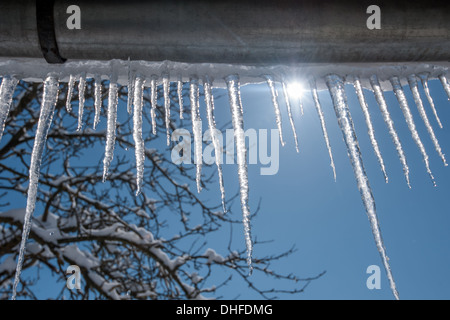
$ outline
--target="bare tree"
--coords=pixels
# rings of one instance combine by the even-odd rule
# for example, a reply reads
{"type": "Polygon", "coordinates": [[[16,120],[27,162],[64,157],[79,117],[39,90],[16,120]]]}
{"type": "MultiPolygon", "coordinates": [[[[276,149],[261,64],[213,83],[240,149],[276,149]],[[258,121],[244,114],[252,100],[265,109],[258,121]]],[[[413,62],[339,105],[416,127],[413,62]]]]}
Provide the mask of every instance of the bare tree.
{"type": "MultiPolygon", "coordinates": [[[[240,224],[239,219],[232,219],[231,213],[222,214],[220,200],[213,206],[200,199],[197,193],[191,190],[186,182],[192,182],[194,175],[192,166],[174,165],[164,153],[154,149],[145,149],[145,170],[143,192],[136,197],[135,167],[130,119],[117,125],[116,149],[108,180],[102,184],[102,164],[105,130],[92,131],[94,82],[88,81],[83,130],[77,131],[77,116],[72,110],[69,114],[64,107],[68,85],[62,84],[42,163],[38,198],[23,268],[31,271],[22,276],[17,297],[36,299],[34,284],[39,284],[39,270],[44,267],[51,271],[56,281],[61,281],[61,292],[53,298],[60,299],[67,296],[73,299],[192,299],[203,297],[222,297],[219,290],[237,277],[264,298],[276,298],[279,293],[300,293],[312,281],[323,274],[303,279],[291,274],[281,274],[271,269],[271,262],[285,258],[293,252],[293,248],[284,252],[253,259],[255,272],[278,280],[279,288],[267,287],[247,275],[248,269],[244,250],[237,251],[228,244],[227,254],[219,254],[208,246],[207,239],[226,226],[240,224]],[[81,290],[70,290],[65,287],[67,265],[79,265],[83,279],[81,290]],[[216,274],[222,275],[218,283],[210,284],[216,274]]],[[[19,82],[0,148],[0,207],[19,207],[13,200],[26,198],[29,165],[42,95],[42,84],[19,82]]],[[[24,208],[0,212],[0,296],[4,299],[10,297],[23,224],[24,208]]],[[[157,143],[159,137],[164,136],[163,123],[158,123],[161,133],[156,136],[144,134],[146,148],[157,143]]],[[[214,179],[204,176],[202,182],[206,189],[214,179]]],[[[164,119],[164,108],[158,105],[158,119],[164,119]]],[[[120,100],[126,100],[126,88],[120,88],[120,100]]],[[[176,104],[176,93],[171,91],[172,107],[176,104]]],[[[184,125],[172,118],[172,128],[184,125]]],[[[144,119],[150,124],[149,111],[144,113],[144,119]]],[[[145,104],[148,110],[149,99],[145,96],[145,104]]],[[[102,92],[105,100],[107,92],[102,92]]]]}

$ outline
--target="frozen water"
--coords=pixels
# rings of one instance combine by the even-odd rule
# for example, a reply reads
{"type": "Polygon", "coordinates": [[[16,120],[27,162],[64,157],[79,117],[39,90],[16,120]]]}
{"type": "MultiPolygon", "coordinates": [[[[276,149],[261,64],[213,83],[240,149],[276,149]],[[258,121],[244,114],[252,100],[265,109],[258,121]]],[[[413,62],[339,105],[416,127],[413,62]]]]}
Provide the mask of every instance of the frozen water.
{"type": "Polygon", "coordinates": [[[245,140],[244,129],[243,112],[240,95],[239,77],[235,75],[231,75],[226,78],[230,103],[232,118],[232,122],[234,130],[234,135],[236,143],[237,156],[238,174],[240,189],[241,206],[243,217],[244,232],[247,250],[247,263],[249,267],[249,273],[251,274],[253,269],[252,262],[252,246],[250,220],[250,211],[248,202],[249,196],[248,173],[247,169],[245,140]]]}
{"type": "Polygon", "coordinates": [[[288,113],[288,115],[290,123],[293,133],[295,144],[296,150],[298,154],[299,151],[298,139],[297,135],[294,121],[291,109],[291,105],[290,103],[289,96],[286,84],[283,80],[282,85],[284,97],[285,100],[288,113]]]}
{"type": "Polygon", "coordinates": [[[395,94],[399,103],[400,107],[402,111],[411,134],[414,141],[418,147],[421,153],[428,173],[431,179],[434,186],[436,186],[435,181],[429,166],[429,162],[428,155],[417,131],[410,109],[408,105],[407,100],[402,87],[400,81],[398,77],[392,77],[390,80],[395,94]]]}
{"type": "Polygon", "coordinates": [[[163,77],[163,90],[164,102],[165,116],[166,136],[166,140],[168,147],[170,144],[170,94],[170,87],[169,76],[170,75],[166,74],[163,77]]]}
{"type": "Polygon", "coordinates": [[[79,131],[82,129],[83,121],[83,116],[85,100],[86,79],[86,75],[87,74],[83,73],[80,75],[78,88],[79,100],[78,120],[78,124],[77,131],[79,131]]]}
{"type": "Polygon", "coordinates": [[[144,167],[145,156],[144,143],[142,136],[142,122],[143,100],[143,96],[144,84],[145,80],[141,77],[137,76],[135,80],[134,89],[134,98],[133,129],[133,137],[135,144],[136,167],[137,173],[137,178],[136,182],[137,186],[136,195],[140,195],[141,191],[143,179],[144,167]]]}
{"type": "Polygon", "coordinates": [[[388,128],[390,136],[396,148],[398,155],[403,167],[404,174],[408,187],[411,188],[409,174],[409,168],[407,163],[405,154],[396,130],[395,131],[394,123],[388,110],[386,102],[377,76],[373,74],[370,78],[370,80],[374,93],[385,123],[388,128]]]}
{"type": "Polygon", "coordinates": [[[328,134],[326,127],[325,120],[323,112],[318,96],[316,84],[315,79],[311,78],[310,81],[310,86],[316,110],[318,114],[324,138],[328,152],[330,160],[330,166],[332,167],[334,179],[336,182],[336,171],[333,156],[328,134]]]}
{"type": "Polygon", "coordinates": [[[214,113],[214,97],[212,93],[212,83],[207,76],[204,84],[205,100],[207,112],[208,125],[211,136],[213,143],[215,155],[215,162],[217,167],[219,180],[219,184],[221,196],[223,211],[226,212],[225,195],[225,190],[224,186],[223,179],[222,167],[220,162],[222,151],[217,134],[214,113]]]}
{"type": "Polygon", "coordinates": [[[279,133],[280,142],[283,147],[285,144],[283,137],[282,128],[282,123],[281,114],[278,101],[278,94],[274,84],[273,78],[271,76],[267,75],[265,77],[271,93],[273,106],[274,107],[276,122],[279,133]]]}
{"type": "Polygon", "coordinates": [[[399,299],[399,297],[389,263],[382,237],[376,212],[376,207],[375,202],[368,178],[366,174],[359,146],[350,111],[347,104],[347,100],[344,88],[343,80],[337,75],[328,75],[325,79],[331,95],[337,119],[342,132],[356,179],[359,191],[369,219],[377,248],[381,256],[390,283],[391,289],[396,299],[399,299]]]}
{"type": "Polygon", "coordinates": [[[202,157],[202,123],[199,110],[199,95],[198,78],[191,78],[190,83],[190,92],[191,116],[192,126],[194,138],[194,158],[196,166],[196,177],[197,191],[200,193],[202,189],[201,184],[202,157]]]}
{"type": "Polygon", "coordinates": [[[375,132],[373,126],[369,110],[361,85],[359,77],[355,75],[353,84],[355,88],[361,108],[363,112],[368,130],[369,137],[376,156],[379,163],[385,179],[385,182],[388,183],[388,177],[385,166],[383,158],[380,151],[378,143],[375,136],[375,132]]]}
{"type": "Polygon", "coordinates": [[[0,87],[0,141],[1,141],[3,134],[6,120],[9,114],[10,109],[12,102],[14,91],[18,82],[18,81],[15,77],[7,76],[3,78],[2,83],[0,87]]]}
{"type": "Polygon", "coordinates": [[[416,76],[413,74],[408,77],[408,81],[417,107],[420,115],[424,121],[425,125],[434,145],[436,150],[441,158],[445,166],[447,166],[445,155],[443,153],[437,138],[427,116],[419,93],[418,88],[416,76]]]}
{"type": "Polygon", "coordinates": [[[38,125],[35,137],[31,158],[29,174],[29,185],[28,189],[26,211],[24,219],[23,230],[19,253],[19,255],[14,282],[12,299],[15,300],[24,258],[26,244],[31,229],[32,217],[35,208],[40,172],[40,167],[49,129],[51,125],[54,111],[58,96],[59,86],[58,80],[53,76],[49,75],[44,83],[44,89],[38,125]]]}
{"type": "Polygon", "coordinates": [[[108,175],[109,167],[113,159],[114,153],[114,149],[116,129],[117,112],[118,96],[118,89],[117,84],[111,80],[109,87],[108,101],[107,120],[107,130],[105,152],[105,156],[103,162],[104,166],[103,175],[103,182],[105,182],[108,175]]]}

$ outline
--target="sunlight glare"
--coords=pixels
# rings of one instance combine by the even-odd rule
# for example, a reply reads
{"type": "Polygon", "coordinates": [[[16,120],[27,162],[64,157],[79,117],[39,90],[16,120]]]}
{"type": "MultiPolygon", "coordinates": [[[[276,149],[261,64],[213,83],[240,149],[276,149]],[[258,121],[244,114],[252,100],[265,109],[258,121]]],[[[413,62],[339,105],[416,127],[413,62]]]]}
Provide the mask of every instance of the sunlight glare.
{"type": "Polygon", "coordinates": [[[297,82],[292,82],[287,85],[287,90],[290,98],[295,99],[300,99],[302,95],[303,91],[303,88],[301,83],[297,82]]]}

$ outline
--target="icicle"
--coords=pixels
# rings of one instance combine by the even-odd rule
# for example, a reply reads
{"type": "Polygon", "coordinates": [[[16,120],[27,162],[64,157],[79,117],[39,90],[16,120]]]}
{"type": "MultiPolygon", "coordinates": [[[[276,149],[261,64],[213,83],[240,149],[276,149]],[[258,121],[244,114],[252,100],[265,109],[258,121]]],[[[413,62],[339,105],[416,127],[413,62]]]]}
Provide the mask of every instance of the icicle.
{"type": "Polygon", "coordinates": [[[364,96],[359,77],[354,75],[354,82],[353,82],[360,104],[362,110],[364,115],[366,124],[368,129],[368,134],[374,151],[379,163],[385,179],[385,182],[388,183],[388,178],[383,158],[380,151],[378,143],[375,137],[375,133],[367,103],[364,96]]]}
{"type": "Polygon", "coordinates": [[[427,153],[418,133],[408,104],[402,87],[400,81],[398,77],[395,76],[390,79],[393,89],[398,101],[413,139],[420,151],[424,160],[427,171],[432,181],[434,186],[436,186],[435,181],[429,166],[429,161],[427,153]]]}
{"type": "Polygon", "coordinates": [[[225,214],[226,211],[225,196],[225,190],[223,180],[223,176],[222,169],[220,161],[222,152],[218,137],[217,136],[215,120],[214,113],[214,97],[212,93],[212,83],[207,76],[203,84],[205,93],[205,98],[209,131],[210,131],[215,153],[215,161],[217,168],[218,173],[220,190],[221,194],[222,206],[225,214]]]}
{"type": "Polygon", "coordinates": [[[287,90],[286,84],[283,80],[282,85],[284,97],[286,103],[288,114],[289,119],[291,127],[293,132],[296,150],[298,154],[299,152],[298,138],[297,135],[294,120],[292,114],[291,107],[287,90]]]}
{"type": "Polygon", "coordinates": [[[313,77],[311,80],[310,78],[310,86],[316,110],[318,114],[323,134],[326,145],[329,155],[331,163],[330,164],[332,168],[335,182],[336,180],[336,171],[330,143],[326,127],[325,120],[323,112],[318,96],[315,79],[314,81],[313,77]]]}
{"type": "Polygon", "coordinates": [[[439,76],[439,78],[444,89],[447,94],[449,100],[450,98],[450,86],[447,79],[445,75],[444,76],[443,74],[439,76]]]}
{"type": "Polygon", "coordinates": [[[78,124],[77,131],[81,131],[83,123],[82,120],[84,108],[85,98],[86,78],[86,77],[85,73],[84,73],[80,75],[80,76],[78,88],[79,102],[78,120],[78,124]]]}
{"type": "Polygon", "coordinates": [[[387,126],[392,140],[396,148],[398,155],[403,167],[404,175],[406,179],[408,187],[411,188],[409,177],[409,168],[407,164],[406,157],[403,150],[400,140],[396,131],[394,125],[393,121],[387,108],[387,105],[382,91],[377,77],[375,74],[370,77],[370,82],[372,87],[378,104],[384,120],[387,126]]]}
{"type": "Polygon", "coordinates": [[[279,136],[281,145],[284,147],[285,143],[283,139],[282,127],[282,123],[281,114],[278,102],[278,94],[276,89],[274,85],[272,77],[268,75],[265,76],[265,77],[271,92],[272,100],[275,113],[277,127],[279,132],[279,136]]]}
{"type": "Polygon", "coordinates": [[[236,75],[229,75],[226,79],[230,103],[234,133],[236,144],[238,170],[238,174],[240,187],[240,192],[241,206],[243,217],[244,232],[247,250],[247,263],[249,267],[249,274],[251,274],[253,269],[252,262],[252,246],[250,220],[250,211],[248,202],[249,194],[248,176],[247,167],[247,161],[244,129],[243,112],[240,95],[239,77],[236,75]]]}
{"type": "Polygon", "coordinates": [[[156,121],[157,99],[157,85],[156,80],[157,82],[157,78],[156,76],[152,76],[150,84],[151,98],[150,97],[151,105],[151,110],[150,110],[152,125],[152,131],[153,135],[156,135],[156,130],[157,126],[156,121]]]}
{"type": "Polygon", "coordinates": [[[128,93],[127,106],[127,110],[128,114],[131,114],[132,112],[132,107],[134,92],[134,84],[135,78],[133,73],[131,69],[131,65],[130,56],[128,59],[128,93]]]}
{"type": "Polygon", "coordinates": [[[382,237],[377,215],[375,202],[368,178],[365,171],[359,146],[350,111],[347,104],[347,100],[344,89],[344,84],[341,78],[336,75],[329,75],[325,78],[332,98],[335,111],[347,148],[349,157],[351,162],[363,203],[371,225],[373,235],[375,239],[376,245],[381,256],[390,284],[391,289],[396,299],[399,299],[399,297],[389,263],[382,237]]]}
{"type": "Polygon", "coordinates": [[[2,81],[0,88],[0,141],[1,141],[4,130],[6,120],[9,114],[10,109],[12,102],[14,92],[17,85],[18,81],[15,77],[5,76],[2,81]]]}
{"type": "Polygon", "coordinates": [[[419,76],[426,95],[428,101],[438,124],[441,129],[443,128],[443,126],[438,115],[432,98],[429,90],[428,83],[428,78],[429,74],[427,73],[420,73],[419,76]]]}
{"type": "Polygon", "coordinates": [[[199,111],[199,97],[198,78],[190,78],[190,93],[191,115],[192,126],[194,138],[194,153],[196,168],[196,179],[198,193],[202,190],[201,185],[202,154],[202,124],[199,111]]]}
{"type": "Polygon", "coordinates": [[[426,114],[418,89],[417,81],[415,75],[413,74],[408,76],[408,80],[410,88],[413,94],[414,99],[420,115],[424,122],[428,132],[431,138],[436,150],[441,158],[445,166],[447,166],[445,155],[443,153],[438,141],[436,137],[433,129],[426,114]]]}
{"type": "Polygon", "coordinates": [[[23,230],[19,253],[18,263],[17,263],[13,289],[12,300],[15,300],[24,258],[26,244],[30,232],[32,221],[32,216],[35,208],[42,157],[46,142],[48,132],[51,125],[54,111],[58,96],[59,84],[57,79],[52,76],[48,76],[44,83],[44,91],[41,106],[39,119],[32,152],[29,173],[29,185],[28,189],[26,211],[24,219],[23,230]]]}
{"type": "Polygon", "coordinates": [[[134,102],[133,125],[133,136],[135,144],[136,167],[137,169],[137,186],[136,195],[140,195],[143,178],[145,157],[144,142],[142,136],[142,118],[143,100],[144,80],[141,76],[137,76],[135,81],[134,88],[134,102]]]}
{"type": "Polygon", "coordinates": [[[71,102],[73,94],[73,90],[76,79],[76,77],[72,75],[70,75],[68,85],[67,95],[66,102],[66,109],[69,114],[72,110],[71,102]]]}
{"type": "Polygon", "coordinates": [[[113,159],[114,153],[114,149],[116,129],[117,112],[118,96],[118,90],[117,83],[111,78],[109,88],[107,118],[107,132],[106,139],[105,156],[103,161],[104,165],[103,176],[103,182],[105,182],[107,178],[110,165],[113,159]]]}
{"type": "Polygon", "coordinates": [[[171,145],[170,144],[170,95],[169,97],[170,91],[170,86],[169,77],[166,73],[164,76],[163,74],[163,92],[164,98],[165,118],[166,132],[167,142],[167,146],[171,145]]]}
{"type": "Polygon", "coordinates": [[[177,92],[179,104],[179,113],[180,119],[184,119],[183,116],[183,96],[182,92],[183,84],[181,78],[177,80],[177,92]]]}
{"type": "Polygon", "coordinates": [[[95,114],[93,126],[94,131],[95,130],[97,125],[100,121],[100,116],[102,104],[102,91],[101,80],[100,76],[96,75],[95,77],[94,92],[94,96],[95,114]]]}

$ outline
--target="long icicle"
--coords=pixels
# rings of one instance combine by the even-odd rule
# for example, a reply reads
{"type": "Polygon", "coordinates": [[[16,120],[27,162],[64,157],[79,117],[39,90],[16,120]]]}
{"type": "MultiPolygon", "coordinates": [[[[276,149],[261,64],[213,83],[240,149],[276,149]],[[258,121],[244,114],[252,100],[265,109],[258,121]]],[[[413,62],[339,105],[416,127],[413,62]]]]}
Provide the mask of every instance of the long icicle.
{"type": "Polygon", "coordinates": [[[248,180],[247,161],[244,129],[243,112],[240,95],[240,90],[239,77],[236,75],[230,75],[225,79],[227,84],[232,118],[237,155],[238,173],[240,188],[240,194],[241,206],[243,217],[244,232],[247,251],[247,263],[249,267],[249,274],[251,274],[253,269],[252,262],[252,245],[250,219],[249,198],[249,189],[248,180]]]}
{"type": "Polygon", "coordinates": [[[19,80],[12,76],[4,76],[0,88],[0,142],[3,135],[6,120],[9,114],[10,109],[12,102],[14,92],[19,80]]]}
{"type": "Polygon", "coordinates": [[[318,114],[324,138],[328,152],[330,160],[330,166],[332,167],[334,179],[336,182],[336,171],[330,143],[326,127],[325,120],[323,112],[318,96],[316,84],[315,79],[311,78],[310,81],[310,86],[316,110],[318,114]]]}
{"type": "Polygon", "coordinates": [[[152,76],[150,84],[150,97],[151,107],[150,111],[152,126],[152,131],[153,135],[156,135],[157,131],[156,132],[157,127],[156,120],[157,100],[157,78],[156,76],[152,76]]]}
{"type": "Polygon", "coordinates": [[[135,144],[136,167],[137,171],[137,186],[136,195],[140,195],[143,180],[144,166],[145,157],[144,148],[144,142],[142,136],[142,120],[143,98],[144,83],[145,81],[141,76],[137,76],[135,80],[134,89],[134,98],[133,129],[133,137],[135,144]]]}
{"type": "Polygon", "coordinates": [[[26,211],[24,219],[23,230],[15,276],[13,288],[12,300],[15,300],[17,292],[17,287],[20,281],[20,276],[24,260],[25,249],[32,223],[32,216],[34,212],[36,202],[42,157],[46,142],[49,129],[51,125],[54,111],[58,97],[59,85],[58,80],[53,76],[48,75],[44,83],[44,91],[41,106],[39,119],[32,152],[29,173],[29,185],[27,195],[27,200],[26,211]]]}
{"type": "Polygon", "coordinates": [[[449,100],[450,100],[450,86],[448,80],[444,74],[443,74],[439,76],[439,78],[444,89],[447,95],[449,100]]]}
{"type": "Polygon", "coordinates": [[[293,133],[295,144],[297,154],[299,152],[298,138],[297,135],[295,125],[291,109],[291,103],[290,105],[289,95],[287,89],[286,83],[283,81],[282,80],[282,85],[284,98],[285,100],[288,113],[288,115],[290,123],[293,133]]]}
{"type": "Polygon", "coordinates": [[[180,119],[184,119],[183,114],[183,95],[182,91],[183,87],[183,83],[181,77],[180,77],[177,82],[177,91],[179,106],[179,115],[180,119]]]}
{"type": "Polygon", "coordinates": [[[444,164],[444,167],[448,165],[446,161],[445,155],[444,155],[440,146],[437,138],[426,114],[420,95],[418,90],[418,86],[416,76],[413,74],[407,77],[409,85],[413,95],[414,100],[420,115],[425,125],[435,147],[435,148],[444,164]]]}
{"type": "Polygon", "coordinates": [[[378,219],[376,212],[376,207],[374,198],[364,166],[356,134],[350,111],[347,104],[347,100],[344,88],[343,80],[337,75],[327,75],[326,82],[330,92],[337,119],[342,132],[347,147],[348,153],[353,169],[364,206],[370,222],[373,235],[390,283],[391,289],[396,299],[400,299],[396,286],[391,270],[382,237],[378,219]]]}
{"type": "Polygon", "coordinates": [[[163,78],[163,90],[164,102],[165,116],[166,136],[166,141],[168,147],[170,144],[170,92],[170,86],[169,75],[164,73],[163,78]]]}
{"type": "Polygon", "coordinates": [[[411,188],[409,176],[409,169],[403,149],[399,138],[394,126],[394,123],[392,119],[388,110],[386,102],[377,76],[372,74],[369,79],[374,92],[375,97],[378,104],[385,123],[388,128],[389,133],[397,151],[399,158],[403,168],[404,174],[408,187],[411,188]]]}
{"type": "Polygon", "coordinates": [[[202,124],[199,111],[199,94],[198,79],[194,77],[190,79],[190,93],[191,115],[192,126],[194,138],[194,155],[196,167],[196,177],[197,191],[200,193],[202,189],[201,184],[202,157],[202,124]]]}
{"type": "Polygon", "coordinates": [[[393,89],[398,101],[413,139],[422,155],[427,171],[431,179],[434,186],[436,186],[436,184],[429,165],[429,158],[424,146],[418,133],[405,95],[399,79],[396,75],[390,79],[393,89]]]}
{"type": "Polygon", "coordinates": [[[388,177],[385,166],[383,158],[377,141],[375,135],[375,130],[374,130],[369,110],[362,88],[359,77],[354,75],[354,80],[353,84],[355,88],[361,108],[363,112],[368,130],[368,133],[371,143],[385,179],[385,182],[388,183],[388,177]]]}
{"type": "Polygon", "coordinates": [[[103,182],[105,182],[107,178],[109,171],[109,167],[113,159],[114,155],[114,150],[116,130],[117,113],[118,95],[118,89],[117,84],[114,79],[110,79],[108,98],[107,121],[107,130],[105,152],[105,156],[103,162],[104,166],[103,175],[103,182]]]}
{"type": "Polygon", "coordinates": [[[434,102],[430,93],[428,85],[428,81],[429,73],[422,73],[418,75],[421,80],[422,85],[428,101],[435,117],[438,124],[441,129],[443,128],[443,126],[437,113],[437,111],[435,107],[434,102]]]}
{"type": "Polygon", "coordinates": [[[86,75],[87,74],[83,73],[80,75],[78,89],[79,102],[78,119],[78,124],[77,131],[81,131],[83,123],[83,119],[82,121],[83,116],[85,99],[86,79],[86,75]]]}
{"type": "Polygon", "coordinates": [[[73,89],[76,81],[76,77],[72,75],[69,76],[69,77],[67,93],[66,102],[66,109],[69,114],[72,110],[71,102],[73,94],[73,89]]]}
{"type": "Polygon", "coordinates": [[[223,180],[223,176],[221,163],[220,159],[222,159],[222,149],[219,140],[217,136],[217,131],[215,122],[214,111],[214,97],[212,93],[212,81],[207,76],[203,85],[204,86],[205,98],[206,107],[209,130],[211,134],[211,138],[213,143],[215,155],[215,161],[217,168],[219,180],[219,184],[221,195],[222,205],[224,213],[228,211],[226,209],[225,196],[225,189],[223,180]]]}
{"type": "Polygon", "coordinates": [[[95,113],[93,127],[95,131],[96,127],[100,121],[100,116],[102,104],[102,90],[101,79],[99,75],[95,75],[94,94],[94,99],[95,113]]]}
{"type": "Polygon", "coordinates": [[[270,75],[266,75],[265,77],[271,93],[272,101],[275,113],[277,127],[279,132],[279,137],[281,145],[284,146],[285,144],[283,137],[282,128],[282,123],[281,114],[278,102],[278,94],[276,89],[274,85],[273,79],[270,75]]]}

